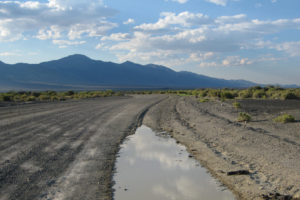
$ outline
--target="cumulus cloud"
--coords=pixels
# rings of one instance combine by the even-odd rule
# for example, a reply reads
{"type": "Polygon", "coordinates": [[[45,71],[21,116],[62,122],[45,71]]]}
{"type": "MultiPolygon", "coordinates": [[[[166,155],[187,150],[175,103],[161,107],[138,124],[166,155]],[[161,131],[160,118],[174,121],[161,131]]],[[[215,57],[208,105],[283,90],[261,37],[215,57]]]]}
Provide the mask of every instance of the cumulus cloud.
{"type": "Polygon", "coordinates": [[[107,40],[114,41],[121,41],[130,39],[131,37],[129,33],[114,33],[108,36],[104,36],[100,39],[103,41],[107,40]]]}
{"type": "Polygon", "coordinates": [[[117,12],[104,6],[101,1],[94,1],[90,0],[86,1],[80,0],[50,0],[47,2],[43,3],[36,1],[27,1],[23,2],[19,1],[4,1],[0,2],[0,41],[12,41],[20,39],[25,35],[34,36],[39,39],[56,39],[65,35],[69,36],[69,39],[75,39],[80,37],[85,34],[92,37],[102,35],[107,31],[117,26],[117,25],[106,20],[107,18],[114,15],[117,12]]]}
{"type": "MultiPolygon", "coordinates": [[[[268,20],[248,19],[245,14],[241,14],[230,16],[221,16],[214,19],[201,13],[197,13],[183,12],[178,14],[167,12],[169,13],[162,13],[157,22],[151,23],[146,23],[135,26],[134,31],[128,34],[120,33],[102,39],[103,43],[108,40],[115,41],[109,48],[118,57],[120,61],[129,60],[133,60],[144,63],[153,62],[169,66],[177,66],[195,62],[200,63],[200,66],[242,66],[252,64],[254,61],[247,58],[241,58],[237,56],[239,51],[256,48],[263,48],[253,45],[262,38],[271,34],[275,34],[283,30],[296,29],[300,29],[300,19],[286,19],[268,20]],[[221,55],[228,55],[232,54],[232,56],[222,57],[221,55]],[[218,61],[215,56],[220,56],[218,61]]],[[[272,48],[281,51],[297,52],[298,45],[286,43],[272,48]]]]}
{"type": "Polygon", "coordinates": [[[59,45],[59,48],[65,48],[72,45],[79,45],[87,43],[84,41],[77,41],[61,40],[53,40],[53,42],[52,40],[53,44],[59,45]]]}
{"type": "Polygon", "coordinates": [[[178,25],[184,27],[190,27],[196,25],[207,24],[211,22],[211,20],[208,16],[201,13],[192,13],[185,11],[187,12],[182,12],[177,15],[175,13],[169,12],[165,12],[161,13],[161,18],[155,23],[145,23],[135,27],[136,30],[140,30],[149,31],[165,29],[170,27],[173,25],[178,25]]]}
{"type": "Polygon", "coordinates": [[[253,63],[247,58],[241,58],[238,56],[230,56],[226,57],[222,62],[222,65],[225,66],[241,66],[251,64],[253,63]]]}
{"type": "Polygon", "coordinates": [[[285,42],[280,44],[274,45],[270,48],[274,48],[279,51],[284,51],[290,55],[294,57],[295,56],[300,56],[300,41],[295,41],[293,42],[285,42]]]}
{"type": "Polygon", "coordinates": [[[61,37],[61,31],[59,27],[57,26],[50,26],[49,28],[41,29],[39,30],[37,35],[36,37],[41,40],[52,39],[56,39],[61,37]]]}

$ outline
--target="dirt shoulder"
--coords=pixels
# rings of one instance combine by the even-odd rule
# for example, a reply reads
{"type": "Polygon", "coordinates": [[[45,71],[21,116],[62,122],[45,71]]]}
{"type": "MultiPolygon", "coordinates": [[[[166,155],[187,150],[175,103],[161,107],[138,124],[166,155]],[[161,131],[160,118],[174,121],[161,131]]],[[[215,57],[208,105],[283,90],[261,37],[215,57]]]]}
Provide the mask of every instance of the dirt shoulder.
{"type": "Polygon", "coordinates": [[[270,193],[279,193],[283,195],[290,195],[284,198],[300,198],[300,125],[299,121],[289,124],[278,124],[271,120],[281,113],[293,114],[298,121],[300,118],[300,101],[280,101],[272,100],[260,101],[252,100],[240,101],[242,107],[237,110],[232,106],[232,102],[218,102],[220,101],[202,103],[191,97],[181,97],[173,96],[151,108],[147,113],[144,119],[143,123],[154,129],[169,131],[173,137],[188,148],[191,154],[217,178],[235,193],[238,199],[280,199],[279,195],[270,196],[270,193]],[[239,111],[245,111],[252,115],[253,121],[246,124],[237,122],[237,116],[239,111]],[[251,173],[247,175],[228,176],[226,173],[240,170],[245,170],[251,173]]]}
{"type": "Polygon", "coordinates": [[[164,98],[166,96],[154,95],[144,95],[146,96],[123,97],[112,97],[78,101],[73,101],[0,107],[0,200],[7,200],[62,199],[66,200],[99,199],[103,200],[112,199],[112,176],[114,164],[119,145],[126,136],[132,133],[147,109],[164,98]]]}

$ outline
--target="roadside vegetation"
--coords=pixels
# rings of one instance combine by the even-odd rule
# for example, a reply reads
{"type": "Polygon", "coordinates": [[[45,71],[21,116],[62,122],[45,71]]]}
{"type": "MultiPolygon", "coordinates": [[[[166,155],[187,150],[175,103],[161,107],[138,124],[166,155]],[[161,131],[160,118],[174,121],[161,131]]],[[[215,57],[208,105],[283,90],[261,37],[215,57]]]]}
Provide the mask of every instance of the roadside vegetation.
{"type": "MultiPolygon", "coordinates": [[[[278,87],[272,86],[265,87],[255,86],[256,87],[251,87],[247,89],[204,89],[190,90],[186,90],[172,91],[167,93],[174,93],[181,96],[194,96],[200,99],[210,99],[214,100],[216,99],[220,100],[241,99],[279,99],[283,100],[294,99],[300,99],[300,90],[299,88],[295,89],[286,89],[278,87]]],[[[237,104],[233,106],[238,106],[238,104],[237,104]]]]}
{"type": "Polygon", "coordinates": [[[239,122],[250,122],[251,120],[251,116],[249,114],[244,112],[240,112],[238,117],[237,120],[239,122]]]}
{"type": "Polygon", "coordinates": [[[123,96],[124,94],[120,92],[115,92],[111,90],[108,90],[104,91],[81,91],[77,92],[73,91],[59,92],[53,91],[33,92],[23,91],[17,92],[13,91],[5,93],[0,93],[0,101],[5,102],[23,102],[44,101],[63,101],[71,99],[83,99],[100,97],[119,96],[123,96]]]}
{"type": "MultiPolygon", "coordinates": [[[[199,99],[200,102],[206,102],[212,100],[219,100],[223,101],[228,100],[251,99],[279,99],[283,100],[294,99],[300,99],[300,88],[294,89],[286,89],[275,86],[270,86],[264,87],[257,86],[246,89],[230,89],[226,88],[222,89],[206,89],[184,90],[156,90],[134,91],[126,91],[118,92],[110,90],[100,91],[74,91],[58,92],[54,91],[34,92],[23,91],[17,92],[13,91],[5,93],[0,93],[0,101],[15,102],[42,101],[62,101],[70,99],[83,99],[100,97],[117,96],[121,96],[127,94],[172,94],[182,96],[193,96],[199,99]]],[[[236,101],[233,105],[236,109],[240,108],[240,104],[236,101]]]]}
{"type": "Polygon", "coordinates": [[[128,93],[141,94],[174,94],[180,96],[194,96],[202,102],[206,102],[210,100],[218,100],[225,101],[223,100],[254,99],[276,99],[283,100],[296,99],[300,99],[300,88],[290,89],[292,88],[283,88],[275,86],[270,86],[264,87],[257,86],[244,89],[231,89],[227,88],[221,89],[206,89],[184,90],[167,90],[145,91],[133,91],[128,93]]]}
{"type": "Polygon", "coordinates": [[[284,114],[282,115],[281,115],[277,117],[274,119],[273,120],[274,122],[285,123],[295,122],[295,120],[294,116],[288,114],[284,114]]]}
{"type": "Polygon", "coordinates": [[[237,109],[241,108],[241,104],[240,103],[235,101],[232,105],[237,109]]]}

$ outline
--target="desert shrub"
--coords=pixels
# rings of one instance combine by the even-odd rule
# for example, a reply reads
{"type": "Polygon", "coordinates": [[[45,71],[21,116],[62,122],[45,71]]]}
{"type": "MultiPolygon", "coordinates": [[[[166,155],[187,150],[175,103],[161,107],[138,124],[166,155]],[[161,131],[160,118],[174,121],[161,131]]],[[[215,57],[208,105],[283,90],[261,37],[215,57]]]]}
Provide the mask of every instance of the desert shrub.
{"type": "Polygon", "coordinates": [[[228,91],[222,91],[221,94],[221,98],[224,99],[234,99],[235,97],[236,96],[232,93],[228,91]]]}
{"type": "Polygon", "coordinates": [[[256,91],[257,90],[261,90],[263,88],[260,86],[252,86],[254,87],[250,87],[249,90],[256,91]]]}
{"type": "Polygon", "coordinates": [[[50,100],[52,98],[50,96],[42,94],[42,95],[39,96],[39,100],[44,101],[50,100]]]}
{"type": "Polygon", "coordinates": [[[36,97],[32,96],[27,96],[26,101],[35,101],[36,99],[36,97]]]}
{"type": "Polygon", "coordinates": [[[60,100],[58,96],[51,96],[50,99],[52,101],[59,101],[60,100]]]}
{"type": "Polygon", "coordinates": [[[239,102],[235,102],[232,104],[236,109],[241,108],[241,104],[239,102]]]}
{"type": "Polygon", "coordinates": [[[208,90],[201,90],[198,95],[200,97],[206,97],[208,93],[208,90]]]}
{"type": "Polygon", "coordinates": [[[31,92],[31,96],[38,97],[42,94],[39,92],[31,92]]]}
{"type": "Polygon", "coordinates": [[[75,94],[75,92],[71,90],[64,93],[66,96],[71,96],[75,94]]]}
{"type": "Polygon", "coordinates": [[[296,99],[299,97],[293,92],[289,92],[285,94],[284,93],[283,98],[285,100],[292,99],[296,99]]]}
{"type": "Polygon", "coordinates": [[[251,90],[243,90],[239,92],[238,95],[239,97],[243,99],[246,98],[251,98],[253,94],[251,90]]]}
{"type": "Polygon", "coordinates": [[[221,91],[220,90],[210,89],[208,92],[208,96],[216,98],[220,98],[221,96],[221,91]]]}
{"type": "Polygon", "coordinates": [[[273,120],[274,122],[287,123],[291,122],[295,122],[295,118],[291,115],[287,114],[282,114],[284,115],[281,115],[277,117],[274,119],[273,120]]]}
{"type": "Polygon", "coordinates": [[[57,92],[55,91],[47,91],[47,93],[49,96],[53,96],[57,95],[57,92]]]}
{"type": "Polygon", "coordinates": [[[266,94],[264,90],[258,90],[254,91],[254,92],[252,97],[255,98],[266,98],[266,94]]]}
{"type": "Polygon", "coordinates": [[[58,97],[59,101],[66,101],[67,99],[67,98],[63,96],[60,96],[58,97]]]}
{"type": "Polygon", "coordinates": [[[1,101],[7,101],[5,102],[12,101],[12,97],[9,95],[3,94],[5,95],[1,95],[0,98],[1,101]]]}
{"type": "Polygon", "coordinates": [[[249,114],[244,112],[240,112],[237,119],[238,122],[247,122],[251,121],[251,116],[249,114]]]}
{"type": "Polygon", "coordinates": [[[14,102],[18,102],[22,100],[20,95],[16,95],[12,97],[12,98],[14,102]]]}

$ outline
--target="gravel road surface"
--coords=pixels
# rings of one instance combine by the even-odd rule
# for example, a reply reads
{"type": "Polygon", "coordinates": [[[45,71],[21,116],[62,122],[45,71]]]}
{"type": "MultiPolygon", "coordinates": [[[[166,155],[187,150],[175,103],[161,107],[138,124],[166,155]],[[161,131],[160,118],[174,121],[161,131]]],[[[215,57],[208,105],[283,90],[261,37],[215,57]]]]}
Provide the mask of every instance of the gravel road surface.
{"type": "Polygon", "coordinates": [[[77,101],[71,101],[52,103],[43,103],[0,107],[0,200],[25,200],[46,199],[65,200],[112,199],[111,180],[115,158],[120,144],[125,137],[133,132],[140,122],[144,114],[151,106],[165,98],[166,96],[154,95],[146,96],[122,97],[114,97],[77,101]]]}

